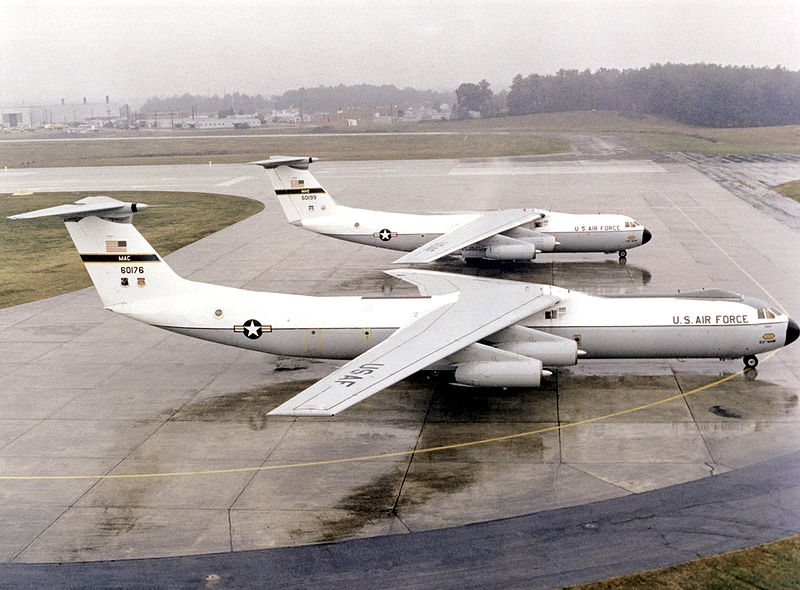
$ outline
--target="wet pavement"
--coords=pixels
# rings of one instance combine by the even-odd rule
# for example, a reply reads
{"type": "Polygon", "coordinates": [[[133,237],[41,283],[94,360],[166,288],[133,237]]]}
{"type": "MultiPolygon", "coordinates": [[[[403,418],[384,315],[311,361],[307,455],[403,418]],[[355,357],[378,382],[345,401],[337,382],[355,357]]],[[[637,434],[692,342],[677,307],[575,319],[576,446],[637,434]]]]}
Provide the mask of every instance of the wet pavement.
{"type": "MultiPolygon", "coordinates": [[[[331,419],[268,417],[265,413],[332,369],[332,363],[261,355],[169,334],[105,312],[91,289],[0,311],[0,476],[22,476],[0,481],[1,560],[8,563],[71,562],[234,552],[390,535],[406,535],[626,498],[759,465],[800,451],[799,349],[791,347],[760,363],[757,376],[740,376],[708,389],[693,391],[741,369],[741,360],[590,361],[562,370],[536,391],[471,390],[412,377],[331,419]],[[493,442],[412,455],[413,451],[482,440],[493,442]],[[23,479],[38,476],[91,476],[84,479],[23,479]],[[308,464],[378,455],[372,460],[308,464]]],[[[674,292],[714,286],[775,301],[795,316],[800,315],[798,259],[791,255],[799,235],[781,216],[755,208],[688,164],[608,148],[604,137],[571,161],[553,158],[315,163],[311,169],[337,201],[351,206],[416,211],[534,206],[573,212],[618,212],[633,216],[654,233],[651,244],[629,251],[627,265],[606,255],[542,255],[536,264],[480,268],[445,262],[435,268],[560,285],[597,294],[674,292]]],[[[262,290],[310,294],[372,294],[408,288],[381,274],[397,254],[307,233],[286,223],[261,168],[243,165],[13,170],[0,174],[0,190],[162,189],[216,191],[253,197],[266,203],[265,211],[170,255],[167,262],[186,278],[262,290]]],[[[563,554],[564,571],[576,569],[563,554]]]]}

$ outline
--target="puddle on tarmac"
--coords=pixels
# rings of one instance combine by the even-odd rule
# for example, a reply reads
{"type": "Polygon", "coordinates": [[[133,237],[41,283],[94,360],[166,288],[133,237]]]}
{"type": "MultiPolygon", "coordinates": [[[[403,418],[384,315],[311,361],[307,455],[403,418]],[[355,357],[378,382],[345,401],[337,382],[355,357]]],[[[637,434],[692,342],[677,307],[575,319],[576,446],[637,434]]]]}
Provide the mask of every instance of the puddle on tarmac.
{"type": "Polygon", "coordinates": [[[302,390],[316,382],[312,379],[267,384],[247,391],[225,394],[209,398],[202,399],[189,403],[175,416],[174,420],[228,421],[248,424],[252,429],[260,429],[266,426],[268,412],[302,390]]]}
{"type": "MultiPolygon", "coordinates": [[[[471,485],[475,480],[478,464],[469,464],[419,465],[411,470],[406,477],[407,462],[403,462],[386,467],[391,470],[375,478],[370,482],[354,489],[334,506],[336,511],[322,518],[319,530],[315,534],[317,542],[330,542],[351,538],[364,528],[371,525],[379,525],[385,520],[387,532],[392,520],[402,517],[402,511],[427,503],[434,495],[455,493],[471,485]],[[402,495],[399,505],[397,499],[402,484],[402,495]]],[[[306,537],[310,531],[298,530],[292,531],[293,535],[306,537]]]]}

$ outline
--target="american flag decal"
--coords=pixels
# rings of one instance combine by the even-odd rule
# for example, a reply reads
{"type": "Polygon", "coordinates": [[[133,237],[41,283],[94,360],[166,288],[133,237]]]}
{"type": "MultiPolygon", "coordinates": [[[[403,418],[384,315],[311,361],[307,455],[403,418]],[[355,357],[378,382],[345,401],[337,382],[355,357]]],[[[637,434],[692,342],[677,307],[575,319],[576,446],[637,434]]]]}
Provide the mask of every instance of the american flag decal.
{"type": "Polygon", "coordinates": [[[304,180],[300,179],[292,179],[291,182],[291,187],[294,188],[300,188],[304,186],[304,180]]]}
{"type": "Polygon", "coordinates": [[[105,243],[106,248],[106,252],[111,253],[123,253],[127,252],[127,242],[124,240],[106,240],[105,243]]]}

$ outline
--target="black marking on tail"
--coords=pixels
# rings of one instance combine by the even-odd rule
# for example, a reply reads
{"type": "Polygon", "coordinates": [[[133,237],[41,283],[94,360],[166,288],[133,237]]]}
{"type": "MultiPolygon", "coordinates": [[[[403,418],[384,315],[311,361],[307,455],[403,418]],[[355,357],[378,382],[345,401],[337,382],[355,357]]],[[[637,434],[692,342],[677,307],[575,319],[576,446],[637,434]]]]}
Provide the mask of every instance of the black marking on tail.
{"type": "Polygon", "coordinates": [[[83,262],[158,262],[160,258],[155,254],[81,254],[81,258],[83,262]]]}

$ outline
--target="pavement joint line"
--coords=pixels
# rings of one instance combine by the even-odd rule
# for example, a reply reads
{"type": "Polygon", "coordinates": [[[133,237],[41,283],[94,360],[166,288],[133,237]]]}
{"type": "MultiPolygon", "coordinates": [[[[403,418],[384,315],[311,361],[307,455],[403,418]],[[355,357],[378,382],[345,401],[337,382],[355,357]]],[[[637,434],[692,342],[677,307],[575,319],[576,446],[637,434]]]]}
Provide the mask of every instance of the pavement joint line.
{"type": "MultiPolygon", "coordinates": [[[[372,455],[277,465],[197,471],[132,474],[29,476],[0,475],[0,481],[19,480],[70,480],[93,479],[99,480],[194,476],[267,471],[341,464],[408,456],[476,446],[516,439],[593,423],[655,407],[715,387],[746,373],[752,369],[744,368],[736,372],[689,391],[635,407],[610,413],[605,415],[578,421],[525,432],[442,446],[372,455]]],[[[768,360],[782,349],[777,349],[768,354],[764,360],[768,360]]]]}
{"type": "Polygon", "coordinates": [[[780,302],[756,279],[738,263],[733,259],[734,258],[708,234],[676,203],[665,193],[657,189],[653,188],[654,192],[661,194],[664,198],[670,202],[674,208],[678,211],[714,246],[735,266],[748,278],[779,307],[783,314],[789,316],[788,312],[780,302]]]}
{"type": "MultiPolygon", "coordinates": [[[[426,453],[476,446],[531,436],[547,432],[560,431],[566,428],[597,422],[647,409],[715,387],[751,370],[745,368],[727,376],[692,390],[639,406],[584,420],[549,427],[538,430],[430,448],[356,457],[278,465],[215,470],[157,473],[138,474],[74,475],[46,476],[16,476],[0,475],[0,481],[17,480],[66,480],[89,479],[101,480],[191,476],[263,471],[329,465],[416,455],[426,453]]],[[[731,255],[714,240],[678,205],[670,197],[660,190],[653,188],[654,191],[662,196],[693,225],[710,242],[777,305],[785,315],[789,315],[781,303],[747,271],[733,259],[731,255]]],[[[764,360],[770,359],[782,349],[778,349],[769,353],[764,360]]]]}

